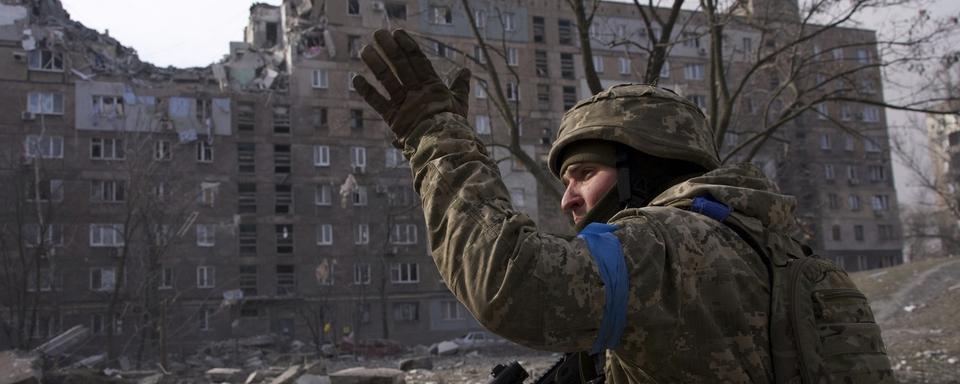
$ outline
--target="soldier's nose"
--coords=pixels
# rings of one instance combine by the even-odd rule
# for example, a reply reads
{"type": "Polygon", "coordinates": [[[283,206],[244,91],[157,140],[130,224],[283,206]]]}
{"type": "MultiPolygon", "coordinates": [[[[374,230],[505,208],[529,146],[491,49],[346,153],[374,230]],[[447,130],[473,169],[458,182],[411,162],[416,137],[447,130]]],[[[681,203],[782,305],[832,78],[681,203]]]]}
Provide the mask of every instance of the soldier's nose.
{"type": "Polygon", "coordinates": [[[568,186],[563,195],[561,202],[561,210],[565,212],[569,213],[573,212],[583,206],[584,202],[583,198],[576,191],[572,186],[568,186]]]}

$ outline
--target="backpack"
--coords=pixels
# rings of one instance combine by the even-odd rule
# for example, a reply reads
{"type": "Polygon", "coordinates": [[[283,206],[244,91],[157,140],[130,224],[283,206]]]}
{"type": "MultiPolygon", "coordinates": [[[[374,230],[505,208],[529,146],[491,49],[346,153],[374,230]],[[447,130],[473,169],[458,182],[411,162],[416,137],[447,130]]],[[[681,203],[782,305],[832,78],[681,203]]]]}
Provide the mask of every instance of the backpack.
{"type": "Polygon", "coordinates": [[[764,258],[771,281],[771,313],[769,323],[771,361],[774,371],[774,382],[811,384],[828,383],[896,383],[882,338],[867,299],[842,268],[812,252],[809,248],[785,234],[776,233],[764,228],[760,236],[755,235],[757,227],[744,222],[751,219],[734,214],[719,218],[711,214],[710,209],[698,210],[698,206],[721,204],[711,200],[698,202],[696,197],[691,210],[713,217],[731,228],[764,258]]]}

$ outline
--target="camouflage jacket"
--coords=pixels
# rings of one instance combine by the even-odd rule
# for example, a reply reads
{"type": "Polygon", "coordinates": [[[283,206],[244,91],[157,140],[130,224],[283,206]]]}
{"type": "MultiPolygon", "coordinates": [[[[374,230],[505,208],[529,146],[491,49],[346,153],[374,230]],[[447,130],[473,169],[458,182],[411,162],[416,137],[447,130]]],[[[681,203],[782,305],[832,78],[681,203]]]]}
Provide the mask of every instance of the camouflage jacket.
{"type": "MultiPolygon", "coordinates": [[[[690,198],[707,193],[736,210],[734,216],[756,231],[773,228],[783,232],[793,229],[793,198],[777,193],[774,185],[752,166],[722,168],[669,189],[644,208],[623,210],[609,221],[621,228],[614,232],[622,244],[630,286],[626,327],[619,346],[607,352],[606,378],[613,383],[667,383],[772,382],[768,337],[769,283],[767,271],[759,255],[729,227],[710,218],[684,209],[690,198]]],[[[567,352],[589,350],[597,335],[604,308],[604,286],[584,240],[542,233],[529,217],[514,210],[497,168],[463,117],[444,112],[422,122],[402,142],[404,153],[410,161],[416,189],[421,195],[432,255],[443,278],[453,293],[486,328],[510,340],[533,348],[567,352]]]]}

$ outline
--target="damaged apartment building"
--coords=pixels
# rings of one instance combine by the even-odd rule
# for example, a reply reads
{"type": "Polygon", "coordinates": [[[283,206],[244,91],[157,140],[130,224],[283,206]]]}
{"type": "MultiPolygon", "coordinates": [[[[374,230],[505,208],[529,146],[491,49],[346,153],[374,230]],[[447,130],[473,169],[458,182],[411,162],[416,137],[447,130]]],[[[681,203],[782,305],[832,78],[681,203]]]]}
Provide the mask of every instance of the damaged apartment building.
{"type": "MultiPolygon", "coordinates": [[[[27,344],[79,323],[89,326],[95,335],[90,348],[100,348],[111,339],[114,349],[182,352],[200,342],[273,333],[308,342],[387,338],[411,344],[447,339],[480,327],[447,290],[430,257],[418,197],[411,186],[410,171],[382,121],[352,88],[351,79],[362,67],[358,51],[375,29],[403,27],[417,34],[443,76],[464,65],[482,73],[472,32],[458,1],[443,0],[286,0],[279,6],[253,4],[242,42],[231,42],[224,59],[205,68],[159,68],[139,60],[133,50],[70,19],[57,0],[0,0],[0,106],[0,169],[5,205],[0,210],[2,281],[0,344],[27,344]]],[[[506,96],[521,116],[521,148],[538,160],[546,154],[564,111],[589,93],[580,66],[574,17],[563,1],[474,1],[480,30],[505,48],[503,59],[522,82],[506,80],[506,96]]],[[[818,149],[812,133],[801,164],[858,167],[866,161],[878,177],[870,183],[825,181],[828,188],[781,179],[785,189],[801,191],[801,213],[819,220],[815,237],[816,248],[853,271],[901,263],[898,220],[887,149],[847,140],[842,149],[824,132],[818,149]],[[836,208],[840,195],[885,196],[873,210],[836,208]],[[830,205],[809,192],[832,189],[830,205]]],[[[552,231],[563,231],[567,223],[528,170],[498,149],[492,148],[515,206],[552,231]]],[[[684,45],[673,50],[661,83],[684,91],[695,100],[704,100],[703,48],[684,45]]],[[[642,59],[598,45],[594,62],[604,84],[638,81],[642,59]]],[[[506,130],[479,79],[472,83],[470,121],[484,141],[502,139],[506,130]]],[[[610,26],[643,31],[633,4],[604,3],[598,14],[610,26]]],[[[869,125],[879,128],[878,141],[887,142],[881,111],[871,111],[869,125]]],[[[873,32],[854,30],[846,35],[868,40],[873,32]]],[[[733,41],[749,42],[746,32],[733,41]]]]}

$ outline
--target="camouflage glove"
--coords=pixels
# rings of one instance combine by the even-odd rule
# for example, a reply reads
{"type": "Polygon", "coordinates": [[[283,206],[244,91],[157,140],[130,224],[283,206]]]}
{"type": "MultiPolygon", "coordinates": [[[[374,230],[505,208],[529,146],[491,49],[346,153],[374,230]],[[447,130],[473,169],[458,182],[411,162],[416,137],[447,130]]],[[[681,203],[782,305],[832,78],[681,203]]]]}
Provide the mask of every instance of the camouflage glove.
{"type": "Polygon", "coordinates": [[[401,146],[403,141],[416,125],[436,114],[444,112],[451,112],[467,117],[470,71],[464,67],[457,72],[450,87],[446,86],[435,71],[431,63],[408,33],[401,29],[396,30],[392,33],[382,29],[374,33],[374,46],[368,45],[361,50],[361,58],[373,73],[389,95],[389,101],[362,76],[353,77],[353,86],[362,95],[366,102],[378,112],[397,136],[396,145],[401,146]]]}

